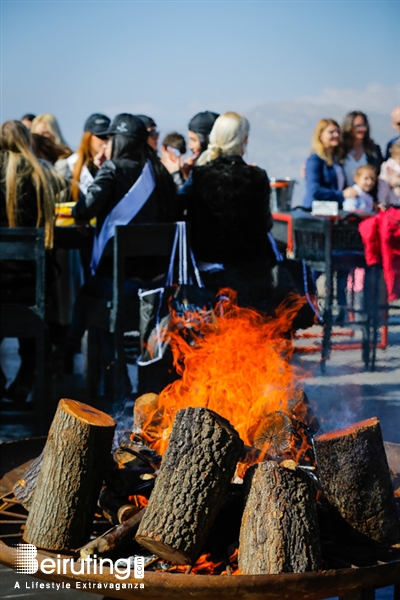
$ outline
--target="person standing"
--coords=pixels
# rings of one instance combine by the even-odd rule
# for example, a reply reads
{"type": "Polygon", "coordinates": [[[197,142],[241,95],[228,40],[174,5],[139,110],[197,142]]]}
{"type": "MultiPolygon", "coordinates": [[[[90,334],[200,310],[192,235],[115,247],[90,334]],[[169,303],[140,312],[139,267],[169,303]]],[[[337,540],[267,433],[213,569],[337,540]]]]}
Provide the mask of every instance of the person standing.
{"type": "MultiPolygon", "coordinates": [[[[67,336],[68,347],[67,353],[78,352],[82,336],[87,326],[87,312],[90,308],[91,298],[96,297],[112,300],[113,242],[115,226],[128,224],[173,222],[179,218],[175,185],[170,175],[161,163],[155,152],[147,143],[148,132],[142,120],[131,114],[124,113],[116,116],[111,123],[106,133],[109,137],[105,153],[107,159],[97,173],[92,184],[88,188],[86,195],[82,195],[72,211],[78,226],[86,224],[93,218],[97,220],[91,266],[92,275],[82,287],[75,302],[72,321],[67,336]]],[[[127,266],[126,275],[130,280],[127,284],[132,310],[139,319],[138,288],[167,272],[168,262],[150,258],[131,259],[127,266]]],[[[106,335],[104,342],[104,360],[112,362],[111,345],[106,335]]],[[[128,393],[129,379],[126,379],[128,393]]]]}
{"type": "Polygon", "coordinates": [[[205,111],[196,114],[189,122],[188,129],[188,149],[192,152],[192,156],[187,158],[181,167],[181,171],[184,179],[188,179],[190,173],[198,158],[208,147],[210,133],[219,114],[211,111],[205,111]]]}
{"type": "MultiPolygon", "coordinates": [[[[67,189],[66,183],[48,164],[37,159],[31,149],[29,130],[19,121],[6,121],[0,126],[0,227],[44,227],[47,256],[46,275],[47,283],[52,275],[52,257],[50,253],[54,243],[54,226],[55,206],[61,192],[67,189]]],[[[11,303],[28,303],[35,300],[35,278],[32,272],[32,266],[24,261],[19,261],[17,266],[13,260],[2,262],[1,277],[1,290],[2,302],[11,303]]],[[[19,352],[21,359],[21,364],[16,377],[7,390],[2,390],[6,397],[12,400],[19,406],[25,403],[33,385],[35,374],[35,341],[30,338],[20,338],[19,343],[19,352]]],[[[0,370],[2,387],[5,387],[4,374],[0,370]]]]}
{"type": "Polygon", "coordinates": [[[270,274],[272,251],[267,235],[272,226],[272,218],[269,206],[270,187],[266,172],[259,167],[248,165],[243,159],[247,145],[250,125],[247,118],[235,112],[227,112],[217,118],[210,134],[208,148],[199,156],[186,190],[188,197],[188,217],[191,227],[191,242],[205,286],[216,293],[220,288],[228,286],[237,291],[239,306],[251,306],[267,313],[271,309],[272,291],[270,274]]]}
{"type": "Polygon", "coordinates": [[[65,179],[73,179],[77,185],[73,190],[74,199],[78,201],[79,189],[85,194],[89,186],[93,181],[98,169],[105,160],[106,132],[110,124],[110,118],[105,115],[98,113],[94,113],[88,117],[84,125],[84,130],[79,147],[76,152],[65,159],[57,161],[55,167],[58,173],[62,175],[65,179]]]}

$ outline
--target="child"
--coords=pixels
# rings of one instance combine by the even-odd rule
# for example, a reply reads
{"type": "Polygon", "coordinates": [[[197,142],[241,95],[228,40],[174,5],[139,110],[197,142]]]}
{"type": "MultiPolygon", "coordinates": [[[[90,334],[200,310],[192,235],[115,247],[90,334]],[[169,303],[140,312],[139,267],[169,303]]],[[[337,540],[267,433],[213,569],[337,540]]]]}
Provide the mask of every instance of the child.
{"type": "Polygon", "coordinates": [[[162,142],[161,151],[161,162],[170,173],[178,189],[185,183],[181,170],[181,157],[186,151],[186,143],[184,138],[181,134],[174,132],[167,135],[162,142]]]}
{"type": "Polygon", "coordinates": [[[373,211],[375,202],[374,198],[370,193],[375,186],[377,179],[376,169],[371,165],[361,165],[356,171],[354,177],[355,184],[352,187],[357,191],[357,197],[353,198],[346,198],[343,204],[343,210],[348,211],[361,211],[368,212],[373,211]]]}
{"type": "Polygon", "coordinates": [[[400,144],[394,142],[389,151],[392,157],[382,164],[378,182],[378,201],[381,206],[387,207],[391,205],[398,207],[400,204],[400,144]]]}

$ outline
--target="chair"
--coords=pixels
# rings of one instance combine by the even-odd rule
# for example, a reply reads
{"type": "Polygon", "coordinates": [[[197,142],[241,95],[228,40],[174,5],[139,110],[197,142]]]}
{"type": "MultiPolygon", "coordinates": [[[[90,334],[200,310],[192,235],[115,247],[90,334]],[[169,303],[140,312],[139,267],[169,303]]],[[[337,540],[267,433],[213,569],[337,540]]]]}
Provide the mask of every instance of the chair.
{"type": "MultiPolygon", "coordinates": [[[[95,330],[101,329],[112,334],[113,338],[113,362],[112,366],[113,396],[114,401],[124,400],[125,352],[124,332],[133,332],[137,329],[138,315],[134,315],[127,305],[124,290],[126,266],[127,259],[134,258],[161,257],[166,258],[170,257],[176,228],[176,223],[160,223],[122,226],[115,227],[114,244],[113,285],[113,294],[112,301],[97,300],[91,305],[89,314],[87,364],[87,391],[89,398],[96,398],[102,368],[98,348],[98,337],[95,330]]],[[[136,344],[139,350],[139,337],[136,344]]]]}
{"type": "MultiPolygon", "coordinates": [[[[310,267],[316,271],[324,272],[325,278],[324,320],[321,353],[321,369],[324,370],[332,346],[331,342],[332,330],[332,311],[334,296],[334,274],[340,266],[344,266],[351,270],[357,267],[365,268],[364,248],[358,230],[358,219],[341,219],[335,220],[325,219],[298,218],[293,220],[293,234],[294,256],[298,259],[304,259],[310,267]]],[[[352,305],[346,308],[351,315],[360,312],[360,321],[352,324],[361,327],[362,333],[361,349],[364,362],[367,368],[370,363],[371,336],[375,330],[375,326],[372,320],[377,307],[375,301],[369,305],[368,311],[361,310],[357,312],[352,305]]],[[[348,345],[343,345],[343,349],[348,349],[348,345]]],[[[359,347],[353,343],[353,347],[359,347]]],[[[340,349],[339,345],[334,348],[340,349]]]]}
{"type": "Polygon", "coordinates": [[[45,263],[44,230],[40,228],[0,228],[0,261],[27,261],[35,263],[35,296],[33,304],[1,303],[0,331],[2,337],[34,338],[36,342],[36,369],[33,396],[35,411],[36,426],[38,433],[43,433],[45,429],[45,319],[45,263]]]}

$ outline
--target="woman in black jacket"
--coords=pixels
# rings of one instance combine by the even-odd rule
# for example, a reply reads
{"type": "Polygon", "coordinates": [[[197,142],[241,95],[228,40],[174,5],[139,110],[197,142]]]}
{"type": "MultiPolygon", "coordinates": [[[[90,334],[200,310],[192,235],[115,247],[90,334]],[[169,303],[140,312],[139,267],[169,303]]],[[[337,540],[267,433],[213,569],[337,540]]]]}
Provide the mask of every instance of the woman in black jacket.
{"type": "MultiPolygon", "coordinates": [[[[68,189],[66,182],[51,169],[48,163],[42,162],[35,157],[31,147],[31,134],[21,122],[12,120],[2,123],[0,132],[0,227],[45,227],[45,246],[47,251],[46,280],[51,276],[53,264],[50,251],[53,247],[54,235],[55,203],[60,201],[60,194],[68,189]]],[[[33,304],[35,299],[35,278],[32,266],[28,261],[2,261],[1,276],[1,301],[5,303],[14,303],[33,304]]],[[[35,372],[35,340],[28,338],[18,340],[21,363],[17,376],[6,391],[4,373],[0,370],[2,394],[20,404],[24,403],[32,388],[35,372]]]]}
{"type": "Polygon", "coordinates": [[[237,290],[239,305],[250,306],[267,311],[271,308],[270,268],[272,253],[267,234],[273,225],[269,204],[270,187],[266,172],[258,167],[248,165],[243,159],[249,134],[249,122],[245,117],[233,112],[227,112],[215,120],[207,150],[200,155],[192,174],[192,184],[188,190],[188,212],[191,229],[193,249],[199,264],[206,285],[216,291],[221,287],[227,286],[237,290]]]}
{"type": "MultiPolygon", "coordinates": [[[[81,289],[75,303],[71,326],[68,333],[69,345],[69,352],[77,351],[87,323],[86,312],[90,297],[112,298],[113,231],[116,225],[147,223],[173,222],[179,218],[176,190],[173,180],[147,142],[148,133],[142,121],[133,115],[123,113],[116,116],[112,122],[106,134],[110,136],[106,150],[107,159],[97,173],[85,196],[81,196],[73,210],[73,214],[78,225],[84,225],[96,216],[97,221],[91,265],[92,275],[81,289]]],[[[137,302],[137,289],[159,277],[168,269],[162,260],[149,258],[129,261],[127,276],[131,280],[128,286],[132,302],[137,302]]],[[[132,311],[136,310],[132,304],[132,311]]]]}

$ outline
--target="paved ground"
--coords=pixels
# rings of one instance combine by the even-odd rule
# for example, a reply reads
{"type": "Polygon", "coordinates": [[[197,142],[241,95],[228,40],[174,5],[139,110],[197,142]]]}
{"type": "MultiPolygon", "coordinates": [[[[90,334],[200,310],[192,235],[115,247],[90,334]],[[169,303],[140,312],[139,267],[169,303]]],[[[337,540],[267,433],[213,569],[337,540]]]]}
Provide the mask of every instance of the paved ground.
{"type": "MultiPolygon", "coordinates": [[[[386,350],[377,350],[377,367],[374,373],[366,372],[361,359],[361,350],[333,351],[324,375],[320,371],[318,354],[296,354],[294,361],[306,371],[305,388],[313,407],[325,430],[334,429],[368,417],[377,416],[381,422],[384,440],[400,443],[400,322],[393,319],[389,332],[389,343],[386,350]]],[[[88,600],[100,596],[72,591],[41,591],[14,589],[16,579],[23,580],[12,571],[0,566],[0,597],[5,599],[18,598],[40,598],[44,595],[50,598],[66,598],[88,600]]],[[[23,419],[16,413],[3,413],[0,428],[0,440],[4,441],[32,436],[33,428],[30,417],[23,419]]],[[[54,398],[71,397],[84,400],[83,385],[82,361],[79,355],[76,364],[75,375],[53,381],[54,398]]],[[[18,365],[17,345],[15,341],[4,340],[0,349],[0,357],[4,370],[11,379],[18,365]]],[[[393,600],[394,596],[393,588],[385,588],[376,593],[376,598],[380,600],[393,600]]],[[[306,342],[299,340],[296,344],[300,346],[306,342]]],[[[37,581],[26,576],[26,580],[37,581]]],[[[358,332],[355,339],[359,339],[358,332]]]]}

